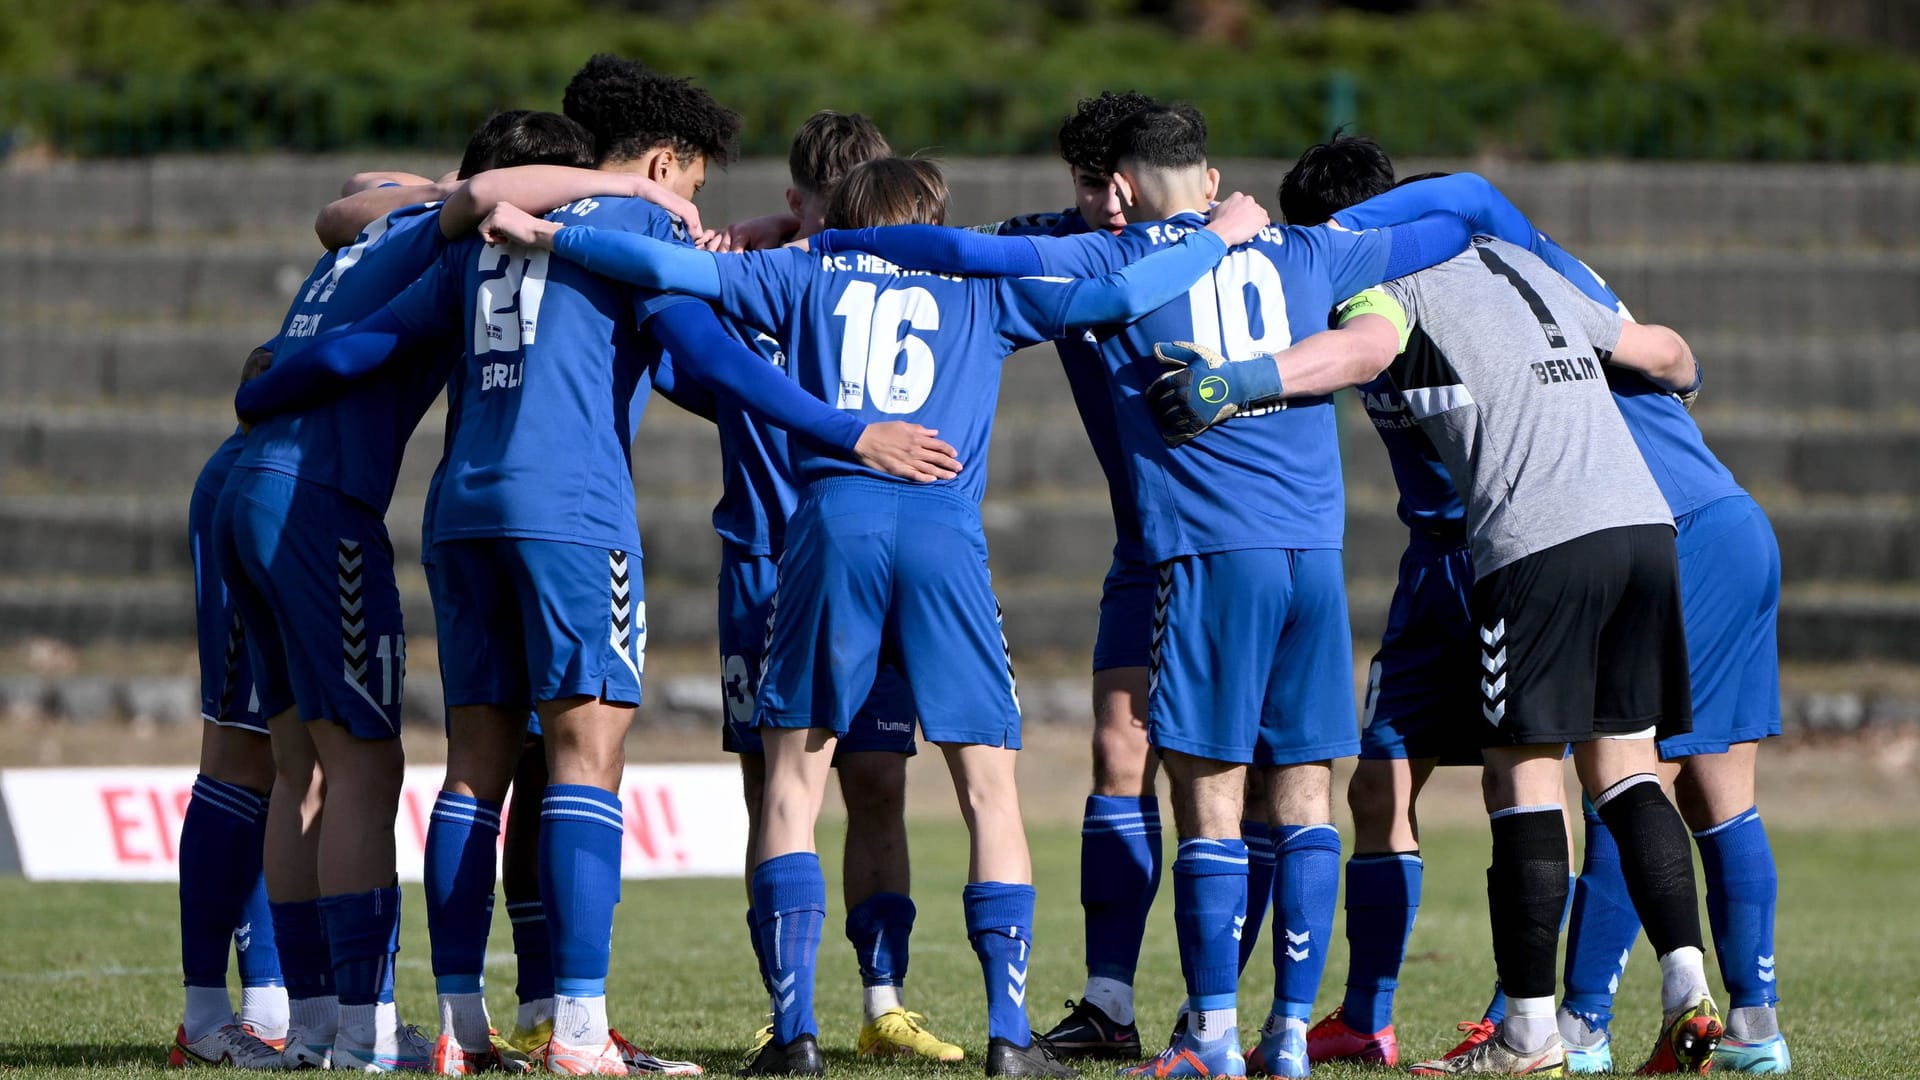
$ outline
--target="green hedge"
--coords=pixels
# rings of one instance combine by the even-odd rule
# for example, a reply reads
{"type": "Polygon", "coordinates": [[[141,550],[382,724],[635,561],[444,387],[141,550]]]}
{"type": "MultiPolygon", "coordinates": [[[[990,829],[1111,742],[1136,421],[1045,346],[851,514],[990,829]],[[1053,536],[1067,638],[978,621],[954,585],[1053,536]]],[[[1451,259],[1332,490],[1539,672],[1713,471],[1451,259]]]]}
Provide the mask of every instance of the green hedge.
{"type": "Polygon", "coordinates": [[[1380,136],[1399,154],[1786,160],[1905,160],[1920,156],[1920,67],[1897,55],[1793,35],[1751,18],[1739,4],[1624,41],[1544,0],[1485,0],[1458,10],[1399,17],[1339,13],[1309,20],[1250,14],[1223,40],[1205,40],[1135,14],[1124,0],[877,1],[854,9],[789,0],[710,4],[692,19],[631,13],[653,5],[560,0],[332,0],[274,5],[193,0],[15,0],[25,8],[0,26],[0,136],[85,156],[209,150],[458,149],[471,127],[496,107],[553,107],[572,69],[593,50],[616,51],[698,79],[747,117],[746,151],[779,155],[797,122],[816,107],[856,108],[877,117],[896,145],[963,155],[1047,153],[1059,118],[1081,94],[1121,86],[1192,101],[1208,112],[1218,155],[1289,155],[1343,121],[1380,136]]]}

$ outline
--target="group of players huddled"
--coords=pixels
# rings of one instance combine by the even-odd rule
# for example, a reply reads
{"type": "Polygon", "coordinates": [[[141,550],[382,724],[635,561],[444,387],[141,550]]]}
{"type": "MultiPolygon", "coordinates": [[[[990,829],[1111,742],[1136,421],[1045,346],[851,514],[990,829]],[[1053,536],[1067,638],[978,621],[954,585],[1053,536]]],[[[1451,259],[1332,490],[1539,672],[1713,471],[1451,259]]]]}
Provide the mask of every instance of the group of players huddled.
{"type": "Polygon", "coordinates": [[[1474,174],[1396,178],[1377,144],[1347,136],[1309,149],[1278,189],[1284,227],[1208,167],[1205,120],[1191,107],[1113,91],[1080,102],[1059,132],[1075,206],[972,230],[946,227],[947,188],[935,163],[898,156],[860,115],[816,113],[793,139],[787,210],[709,231],[690,204],[710,168],[727,164],[740,119],[688,81],[598,55],[568,85],[563,113],[502,112],[475,132],[455,178],[362,174],[317,223],[326,247],[275,336],[249,358],[235,404],[243,425],[209,461],[192,497],[205,711],[202,763],[178,849],[186,1006],[172,1061],[258,1068],[693,1074],[700,1065],[654,1058],[611,1029],[605,988],[620,875],[623,743],[640,696],[646,625],[632,438],[652,389],[716,424],[724,454],[719,617],[726,747],[740,758],[750,824],[747,928],[773,1015],[744,1066],[748,1075],[823,1074],[811,996],[828,901],[813,828],[833,768],[847,800],[845,921],[865,985],[860,1053],[962,1061],[902,999],[912,922],[902,795],[916,728],[945,755],[972,839],[964,921],[985,978],[988,1076],[1075,1076],[1067,1059],[1142,1059],[1131,984],[1163,862],[1155,773],[1167,771],[1178,836],[1173,905],[1187,993],[1167,1049],[1122,1073],[1145,1078],[1306,1076],[1315,1061],[1399,1064],[1390,1008],[1422,888],[1414,800],[1436,764],[1481,764],[1493,841],[1487,888],[1499,985],[1483,1020],[1419,1075],[1551,1075],[1609,1070],[1612,993],[1641,925],[1660,958],[1663,1030],[1643,1072],[1786,1071],[1774,1010],[1774,868],[1752,790],[1756,742],[1777,731],[1777,550],[1767,518],[1706,448],[1688,412],[1701,375],[1678,334],[1631,321],[1607,285],[1474,174]],[[1049,1033],[1033,1033],[1025,1007],[1035,896],[1014,771],[1021,719],[979,514],[1002,360],[1016,348],[1051,341],[1109,486],[1117,535],[1094,651],[1093,775],[1081,834],[1087,987],[1049,1033]],[[426,903],[441,1021],[437,1040],[400,1021],[393,1004],[403,627],[385,518],[406,440],[444,388],[448,431],[423,522],[447,713],[448,767],[426,837],[426,903]],[[1332,393],[1355,386],[1390,455],[1409,541],[1357,731],[1343,562],[1344,498],[1332,393]],[[1333,926],[1342,845],[1331,810],[1331,760],[1358,754],[1345,896],[1351,965],[1341,1006],[1311,1022],[1333,926]],[[512,921],[520,1007],[507,1035],[494,1032],[481,990],[497,868],[512,921]],[[1271,905],[1275,995],[1253,1047],[1242,1054],[1235,989],[1271,905]],[[1705,978],[1689,830],[1706,866],[1708,912],[1730,1008],[1724,1022],[1705,978]],[[1561,780],[1569,745],[1585,794],[1585,865],[1574,879],[1561,780]],[[237,1017],[225,984],[235,927],[248,929],[237,1017]],[[1569,929],[1565,1000],[1554,1001],[1561,930],[1569,929]]]}

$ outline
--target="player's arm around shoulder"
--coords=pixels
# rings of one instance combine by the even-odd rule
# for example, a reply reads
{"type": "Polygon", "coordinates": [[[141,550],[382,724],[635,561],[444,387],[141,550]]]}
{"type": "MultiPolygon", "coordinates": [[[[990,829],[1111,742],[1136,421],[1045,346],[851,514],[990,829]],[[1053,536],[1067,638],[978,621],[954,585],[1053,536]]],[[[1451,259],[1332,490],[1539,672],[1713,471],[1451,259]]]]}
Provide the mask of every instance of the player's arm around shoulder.
{"type": "Polygon", "coordinates": [[[1689,345],[1680,334],[1668,327],[1656,324],[1644,324],[1621,320],[1618,340],[1605,362],[1635,370],[1662,388],[1679,396],[1690,408],[1701,384],[1700,367],[1689,345]]]}

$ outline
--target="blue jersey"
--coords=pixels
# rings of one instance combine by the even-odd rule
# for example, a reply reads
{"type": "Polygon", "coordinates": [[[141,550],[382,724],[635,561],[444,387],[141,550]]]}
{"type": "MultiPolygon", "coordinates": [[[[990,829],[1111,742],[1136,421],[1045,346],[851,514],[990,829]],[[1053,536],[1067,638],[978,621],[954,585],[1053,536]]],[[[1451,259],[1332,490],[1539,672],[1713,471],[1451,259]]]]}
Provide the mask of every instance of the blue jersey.
{"type": "MultiPolygon", "coordinates": [[[[1074,283],[1035,279],[977,279],[902,271],[879,257],[861,254],[818,255],[795,249],[719,257],[720,307],[730,316],[785,343],[791,372],[803,388],[866,422],[904,420],[936,428],[967,466],[957,478],[936,483],[954,487],[976,504],[985,492],[989,440],[1003,361],[1011,350],[1062,336],[1074,283]]],[[[788,444],[795,476],[800,483],[844,475],[897,479],[794,439],[788,444]]]]}
{"type": "Polygon", "coordinates": [[[1410,527],[1434,529],[1461,525],[1464,521],[1464,504],[1453,484],[1451,475],[1434,445],[1417,424],[1398,389],[1384,373],[1355,388],[1362,405],[1385,446],[1399,495],[1396,511],[1401,520],[1410,527]]]}
{"type": "MultiPolygon", "coordinates": [[[[446,382],[456,352],[436,345],[349,386],[342,394],[307,407],[261,419],[250,431],[237,466],[279,472],[330,487],[383,516],[390,503],[407,440],[446,382]]],[[[325,254],[302,284],[272,346],[277,363],[299,355],[321,331],[348,325],[380,309],[433,267],[447,245],[439,227],[438,203],[398,209],[370,224],[350,246],[325,254]]]]}
{"type": "MultiPolygon", "coordinates": [[[[1107,483],[1116,532],[1115,559],[1135,563],[1144,561],[1144,550],[1132,487],[1118,433],[1113,400],[1094,336],[1088,331],[1078,331],[1058,340],[1055,344],[1072,397],[1107,483]]],[[[1077,208],[1059,212],[1026,215],[1002,221],[995,231],[1000,235],[1073,236],[1091,232],[1077,208]]]]}
{"type": "MultiPolygon", "coordinates": [[[[1526,247],[1590,298],[1626,314],[1617,296],[1597,274],[1539,230],[1486,179],[1467,172],[1398,187],[1337,214],[1336,222],[1355,228],[1375,228],[1411,221],[1435,209],[1465,216],[1475,231],[1526,247]]],[[[1712,454],[1693,419],[1678,399],[1636,372],[1607,365],[1605,372],[1621,413],[1647,465],[1676,518],[1719,499],[1744,493],[1728,469],[1712,454]]]]}
{"type": "MultiPolygon", "coordinates": [[[[449,381],[450,429],[443,475],[431,507],[430,532],[435,542],[468,538],[508,537],[560,541],[630,552],[639,552],[630,456],[637,393],[647,391],[660,348],[639,330],[648,317],[674,303],[693,302],[607,280],[548,252],[485,244],[477,237],[449,246],[433,269],[392,305],[393,314],[421,339],[460,341],[465,353],[449,381]]],[[[638,233],[664,240],[685,239],[673,217],[640,198],[581,199],[548,215],[550,220],[638,233]]]]}
{"type": "MultiPolygon", "coordinates": [[[[778,556],[783,547],[786,524],[797,501],[797,487],[792,472],[787,431],[754,417],[749,411],[721,397],[716,403],[714,420],[719,430],[724,490],[712,516],[716,534],[748,554],[778,556]]],[[[728,320],[725,325],[748,349],[779,370],[788,371],[787,351],[775,337],[728,320]]]]}
{"type": "MultiPolygon", "coordinates": [[[[1345,507],[1334,410],[1328,397],[1296,399],[1281,409],[1235,417],[1176,450],[1167,448],[1142,395],[1163,370],[1151,352],[1155,341],[1195,341],[1236,359],[1276,351],[1325,328],[1330,307],[1354,290],[1380,283],[1392,243],[1385,232],[1354,233],[1328,228],[1269,227],[1250,243],[1234,249],[1185,296],[1126,327],[1097,334],[1114,404],[1120,444],[1126,456],[1147,559],[1157,563],[1185,555],[1249,548],[1338,548],[1342,544],[1345,507]]],[[[1106,274],[1205,226],[1203,216],[1189,212],[1162,223],[1132,225],[1117,237],[1100,233],[1034,244],[1048,273],[1082,277],[1106,274]]]]}

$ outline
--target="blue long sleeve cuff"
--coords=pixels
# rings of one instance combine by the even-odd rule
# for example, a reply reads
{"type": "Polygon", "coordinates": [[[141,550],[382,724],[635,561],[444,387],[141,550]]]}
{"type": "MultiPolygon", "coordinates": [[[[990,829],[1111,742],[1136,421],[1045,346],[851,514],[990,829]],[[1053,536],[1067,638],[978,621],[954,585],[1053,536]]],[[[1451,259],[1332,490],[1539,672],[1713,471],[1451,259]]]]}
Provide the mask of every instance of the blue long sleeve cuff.
{"type": "Polygon", "coordinates": [[[317,404],[341,393],[351,382],[374,371],[417,338],[417,334],[389,308],[385,307],[359,321],[317,336],[307,348],[291,356],[276,356],[266,371],[242,384],[235,396],[235,414],[248,423],[317,404]]]}
{"type": "Polygon", "coordinates": [[[1471,239],[1471,229],[1464,218],[1449,212],[1440,211],[1426,214],[1414,222],[1390,227],[1391,246],[1383,278],[1390,280],[1443,262],[1465,250],[1471,239]]]}
{"type": "Polygon", "coordinates": [[[681,380],[692,375],[768,422],[827,447],[851,453],[866,428],[856,417],[832,408],[797,385],[725,332],[711,308],[703,304],[680,303],[656,313],[645,325],[678,365],[681,380]]]}
{"type": "Polygon", "coordinates": [[[654,289],[684,293],[710,300],[719,299],[721,287],[717,262],[711,253],[623,231],[597,229],[590,226],[571,226],[558,230],[553,239],[553,252],[603,276],[654,289]]]}
{"type": "Polygon", "coordinates": [[[814,250],[824,253],[855,251],[870,253],[902,267],[943,273],[1003,277],[1038,276],[1045,270],[1031,239],[1019,236],[993,236],[951,227],[927,225],[902,225],[845,230],[825,230],[811,239],[814,250]]]}

